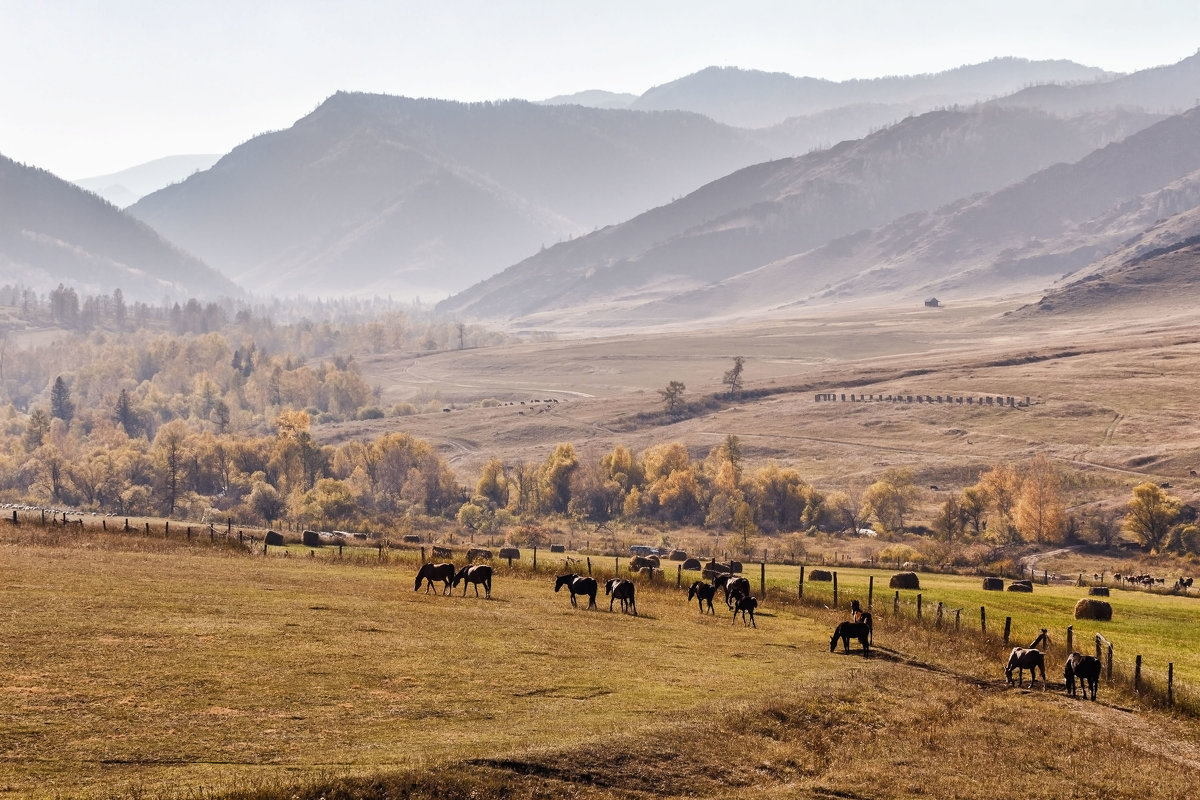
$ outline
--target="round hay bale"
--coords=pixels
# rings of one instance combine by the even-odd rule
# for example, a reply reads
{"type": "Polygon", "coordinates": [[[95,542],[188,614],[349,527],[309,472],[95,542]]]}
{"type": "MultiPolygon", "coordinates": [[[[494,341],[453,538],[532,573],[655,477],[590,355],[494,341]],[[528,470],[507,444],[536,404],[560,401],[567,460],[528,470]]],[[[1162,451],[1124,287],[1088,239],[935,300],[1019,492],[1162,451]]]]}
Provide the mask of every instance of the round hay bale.
{"type": "Polygon", "coordinates": [[[982,589],[988,591],[1004,591],[1004,579],[997,577],[987,577],[983,579],[982,589]]]}
{"type": "Polygon", "coordinates": [[[832,581],[833,576],[831,571],[823,569],[812,569],[809,574],[809,581],[832,581]]]}
{"type": "Polygon", "coordinates": [[[1082,598],[1076,604],[1074,611],[1074,619],[1087,619],[1104,621],[1108,621],[1112,619],[1112,607],[1110,603],[1106,601],[1087,598],[1082,598]]]}
{"type": "Polygon", "coordinates": [[[1111,594],[1108,586],[1103,586],[1089,587],[1089,596],[1100,596],[1107,597],[1111,594]]]}
{"type": "Polygon", "coordinates": [[[318,548],[322,546],[322,540],[319,532],[310,530],[306,530],[302,532],[302,544],[307,547],[318,548]]]}
{"type": "Polygon", "coordinates": [[[740,574],[743,570],[743,566],[742,562],[731,560],[729,563],[729,571],[733,574],[740,574]]]}
{"type": "Polygon", "coordinates": [[[900,572],[893,575],[889,581],[889,587],[896,589],[920,589],[919,576],[914,572],[900,572]]]}
{"type": "Polygon", "coordinates": [[[403,536],[403,542],[410,544],[419,544],[421,541],[420,535],[416,534],[407,534],[403,536]]]}
{"type": "Polygon", "coordinates": [[[284,539],[281,533],[271,530],[267,530],[265,538],[265,544],[270,545],[280,546],[284,545],[284,539]]]}
{"type": "Polygon", "coordinates": [[[1007,587],[1007,591],[1012,592],[1033,593],[1033,585],[1031,581],[1025,580],[1023,581],[1014,581],[1007,587]]]}
{"type": "Polygon", "coordinates": [[[702,567],[701,561],[697,558],[687,558],[682,565],[682,569],[693,570],[700,570],[702,567]]]}
{"type": "Polygon", "coordinates": [[[552,544],[550,549],[551,553],[565,553],[565,545],[559,544],[552,544]]]}
{"type": "Polygon", "coordinates": [[[687,556],[686,551],[679,549],[675,549],[670,552],[667,559],[674,561],[683,561],[687,560],[687,556]]]}
{"type": "Polygon", "coordinates": [[[521,556],[520,550],[515,547],[502,547],[499,552],[499,557],[503,559],[519,559],[521,556]]]}

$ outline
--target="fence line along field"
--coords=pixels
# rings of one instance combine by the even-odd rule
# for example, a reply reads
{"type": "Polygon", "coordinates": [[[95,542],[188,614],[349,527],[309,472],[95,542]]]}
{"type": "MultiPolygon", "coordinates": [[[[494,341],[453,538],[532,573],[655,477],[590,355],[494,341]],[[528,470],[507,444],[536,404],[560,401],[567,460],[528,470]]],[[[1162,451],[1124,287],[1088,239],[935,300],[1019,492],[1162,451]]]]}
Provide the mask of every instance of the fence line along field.
{"type": "MultiPolygon", "coordinates": [[[[26,526],[0,529],[0,797],[159,795],[214,796],[255,787],[261,797],[308,796],[285,787],[307,784],[317,798],[328,781],[392,780],[463,786],[462,797],[490,784],[530,781],[530,796],[562,796],[564,780],[586,797],[596,786],[640,792],[648,779],[664,794],[716,794],[771,785],[865,792],[869,796],[995,796],[961,784],[973,760],[1000,747],[1035,777],[1030,758],[1094,787],[1121,784],[1106,797],[1163,791],[1181,776],[1199,776],[1200,758],[1182,761],[1179,753],[1200,753],[1200,734],[1192,718],[1174,718],[1169,740],[1127,736],[1130,716],[1154,717],[1119,688],[1102,686],[1100,704],[1067,703],[1054,673],[1050,693],[1005,692],[996,655],[889,616],[890,591],[876,587],[877,624],[871,659],[829,652],[829,635],[852,597],[863,597],[867,572],[844,572],[839,610],[826,611],[828,587],[806,584],[812,606],[796,603],[798,568],[769,566],[757,629],[737,624],[718,598],[716,615],[700,614],[671,578],[637,583],[639,616],[608,612],[601,589],[599,612],[572,608],[566,592],[554,593],[554,573],[567,556],[543,554],[538,571],[497,560],[491,598],[413,591],[419,556],[307,557],[176,539],[97,533],[83,535],[26,526]],[[1026,753],[1028,741],[1008,724],[1019,716],[1052,737],[1067,729],[1074,742],[1102,754],[1086,775],[1064,754],[1026,753]],[[1148,759],[1159,768],[1154,774],[1133,766],[1148,759]]],[[[929,577],[928,595],[968,599],[965,578],[929,577]]],[[[1039,588],[1030,611],[1057,619],[1066,598],[1039,588]]],[[[1056,796],[1062,785],[1019,778],[1029,797],[1056,796]]],[[[1195,600],[1178,598],[1177,624],[1194,626],[1200,610],[1195,600]]],[[[595,559],[598,573],[615,565],[612,559],[595,559]]],[[[747,568],[753,590],[761,595],[758,574],[747,568]]]]}

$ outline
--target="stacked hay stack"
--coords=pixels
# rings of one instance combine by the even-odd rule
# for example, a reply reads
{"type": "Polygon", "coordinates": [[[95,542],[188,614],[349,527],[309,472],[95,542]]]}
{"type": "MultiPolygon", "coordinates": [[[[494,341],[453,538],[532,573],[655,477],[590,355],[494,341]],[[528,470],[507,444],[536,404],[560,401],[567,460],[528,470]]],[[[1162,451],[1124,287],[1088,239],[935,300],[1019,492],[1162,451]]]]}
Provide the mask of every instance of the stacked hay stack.
{"type": "Polygon", "coordinates": [[[988,591],[1004,591],[1004,579],[997,577],[987,577],[983,579],[982,589],[988,591]]]}

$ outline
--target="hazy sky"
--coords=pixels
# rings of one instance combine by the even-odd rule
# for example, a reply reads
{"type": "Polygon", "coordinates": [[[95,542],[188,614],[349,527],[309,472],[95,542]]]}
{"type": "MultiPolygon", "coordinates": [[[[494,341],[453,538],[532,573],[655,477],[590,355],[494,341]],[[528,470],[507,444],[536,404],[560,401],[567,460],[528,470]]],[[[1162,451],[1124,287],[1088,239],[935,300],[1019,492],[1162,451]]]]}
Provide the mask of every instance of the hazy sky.
{"type": "Polygon", "coordinates": [[[1195,0],[885,0],[397,0],[0,0],[0,154],[74,179],[109,173],[168,154],[222,153],[258,133],[287,126],[341,89],[463,100],[548,97],[593,88],[636,93],[715,64],[839,80],[934,72],[999,56],[1059,58],[1122,72],[1179,61],[1200,49],[1200,3],[1195,0]]]}

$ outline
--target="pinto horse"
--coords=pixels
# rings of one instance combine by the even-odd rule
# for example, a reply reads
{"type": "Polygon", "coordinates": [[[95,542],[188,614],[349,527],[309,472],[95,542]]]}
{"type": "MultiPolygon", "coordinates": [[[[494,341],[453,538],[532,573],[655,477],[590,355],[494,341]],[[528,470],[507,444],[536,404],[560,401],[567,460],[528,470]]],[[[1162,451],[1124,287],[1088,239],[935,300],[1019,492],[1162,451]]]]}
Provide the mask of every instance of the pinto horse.
{"type": "Polygon", "coordinates": [[[832,635],[830,643],[830,652],[835,652],[837,641],[841,638],[845,654],[849,652],[849,641],[853,638],[858,640],[862,647],[864,659],[869,654],[871,631],[867,624],[860,622],[853,622],[847,621],[839,624],[832,635]]]}
{"type": "Polygon", "coordinates": [[[712,582],[714,587],[719,587],[723,589],[727,608],[733,608],[733,601],[730,596],[736,594],[747,598],[750,594],[750,585],[747,578],[729,573],[723,573],[714,577],[712,582]]]}
{"type": "Polygon", "coordinates": [[[715,615],[715,612],[712,601],[716,591],[717,587],[704,581],[696,581],[690,586],[688,597],[689,603],[693,598],[697,599],[700,611],[703,613],[705,603],[707,603],[708,610],[715,615]]]}
{"type": "Polygon", "coordinates": [[[442,581],[444,585],[442,595],[451,592],[451,585],[455,576],[455,566],[451,563],[442,563],[438,564],[426,563],[421,566],[416,578],[414,591],[418,591],[423,581],[427,581],[426,594],[428,594],[435,581],[442,581]]]}
{"type": "Polygon", "coordinates": [[[634,616],[638,615],[635,602],[635,587],[632,581],[624,579],[613,578],[606,581],[606,595],[611,595],[610,604],[610,613],[613,609],[613,605],[616,600],[621,600],[623,613],[628,613],[631,609],[634,616]]]}
{"type": "Polygon", "coordinates": [[[573,573],[557,576],[555,586],[556,593],[565,585],[569,589],[572,607],[577,607],[576,594],[583,594],[589,597],[588,608],[596,608],[596,597],[598,589],[597,581],[591,577],[581,576],[573,573]]]}
{"type": "Polygon", "coordinates": [[[1044,655],[1040,650],[1016,647],[1012,649],[1009,659],[1005,668],[1005,673],[1008,684],[1013,685],[1012,674],[1014,670],[1018,672],[1017,688],[1022,686],[1024,669],[1029,669],[1031,673],[1031,689],[1040,668],[1044,692],[1046,685],[1046,679],[1044,667],[1044,655]]]}
{"type": "Polygon", "coordinates": [[[1077,695],[1076,678],[1078,678],[1078,686],[1082,691],[1082,698],[1087,700],[1089,688],[1091,695],[1091,700],[1095,701],[1098,682],[1102,667],[1101,661],[1093,656],[1072,652],[1064,665],[1064,676],[1068,695],[1073,697],[1077,695]]]}
{"type": "Polygon", "coordinates": [[[468,565],[459,570],[455,575],[452,584],[456,588],[460,581],[464,582],[464,597],[467,590],[467,582],[475,585],[476,596],[478,596],[479,585],[483,584],[485,588],[485,597],[490,600],[490,590],[493,571],[491,566],[485,565],[468,565]]]}

